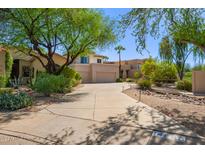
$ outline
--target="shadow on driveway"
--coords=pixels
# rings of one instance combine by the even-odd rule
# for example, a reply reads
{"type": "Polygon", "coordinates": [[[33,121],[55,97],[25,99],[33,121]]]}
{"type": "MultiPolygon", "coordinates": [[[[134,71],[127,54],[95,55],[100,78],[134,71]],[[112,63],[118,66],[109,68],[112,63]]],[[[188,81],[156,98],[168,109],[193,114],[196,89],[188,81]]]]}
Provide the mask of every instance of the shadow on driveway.
{"type": "Polygon", "coordinates": [[[14,120],[18,120],[22,119],[26,116],[30,115],[30,113],[28,112],[3,112],[1,113],[0,114],[0,124],[8,123],[14,120]]]}
{"type": "Polygon", "coordinates": [[[59,94],[55,94],[49,97],[44,96],[40,96],[36,97],[35,98],[36,105],[42,105],[46,103],[54,104],[65,103],[74,103],[74,102],[79,100],[88,95],[90,93],[83,92],[79,92],[81,93],[75,93],[59,94]]]}
{"type": "Polygon", "coordinates": [[[6,123],[10,122],[14,120],[18,120],[22,119],[31,114],[31,112],[36,112],[40,110],[45,109],[45,107],[40,108],[42,107],[41,106],[45,105],[49,106],[48,105],[64,103],[75,103],[77,100],[82,99],[87,95],[89,94],[87,93],[81,92],[83,93],[70,93],[63,95],[57,95],[49,97],[42,96],[40,97],[36,97],[35,100],[34,105],[28,108],[25,108],[15,111],[8,112],[0,111],[0,125],[6,123]],[[34,108],[39,108],[35,110],[34,108]],[[34,111],[31,110],[33,109],[34,111]]]}
{"type": "Polygon", "coordinates": [[[104,121],[102,125],[100,126],[93,125],[91,129],[91,131],[88,135],[85,140],[77,144],[134,144],[205,144],[205,142],[200,139],[202,138],[195,137],[197,136],[193,133],[189,133],[189,135],[188,135],[181,133],[177,133],[180,132],[187,131],[182,127],[178,127],[178,123],[168,118],[166,117],[168,116],[163,116],[160,121],[157,121],[157,119],[156,114],[152,110],[148,113],[152,120],[153,125],[145,126],[139,123],[139,115],[142,110],[144,110],[144,108],[140,107],[129,107],[126,114],[122,114],[116,117],[110,117],[108,120],[104,121]],[[161,138],[157,136],[153,136],[153,131],[158,131],[167,134],[167,138],[161,138]],[[175,140],[179,137],[185,137],[185,141],[175,140]]]}
{"type": "MultiPolygon", "coordinates": [[[[74,138],[75,141],[71,140],[76,133],[80,134],[85,132],[78,132],[78,130],[73,130],[72,125],[61,129],[56,133],[49,133],[43,137],[39,137],[45,140],[37,142],[40,144],[85,144],[90,145],[101,144],[105,145],[110,144],[168,144],[205,144],[204,139],[199,136],[177,122],[155,110],[148,108],[138,105],[140,106],[133,106],[127,108],[127,112],[114,117],[110,117],[105,121],[93,124],[87,128],[88,132],[85,136],[80,136],[80,138],[74,138]],[[155,132],[157,131],[165,135],[158,136],[152,134],[155,132]],[[185,140],[175,140],[179,137],[185,138],[185,140]]],[[[5,114],[7,115],[1,114],[1,123],[8,122],[12,120],[18,120],[28,114],[23,112],[16,112],[18,113],[5,114]]],[[[27,138],[31,138],[35,135],[23,133],[29,137],[27,138]]],[[[85,118],[81,120],[86,120],[85,118]]],[[[80,97],[81,95],[77,95],[80,97]]],[[[20,133],[24,132],[17,132],[20,133]]]]}

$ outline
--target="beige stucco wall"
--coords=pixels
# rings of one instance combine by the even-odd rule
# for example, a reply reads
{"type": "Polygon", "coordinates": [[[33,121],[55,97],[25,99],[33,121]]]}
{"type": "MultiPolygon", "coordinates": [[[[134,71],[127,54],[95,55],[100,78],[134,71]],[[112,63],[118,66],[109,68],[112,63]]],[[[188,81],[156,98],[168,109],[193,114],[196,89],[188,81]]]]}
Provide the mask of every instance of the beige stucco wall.
{"type": "Polygon", "coordinates": [[[79,72],[82,78],[82,82],[84,83],[88,83],[93,81],[92,80],[91,65],[89,64],[74,64],[70,66],[77,71],[78,72],[79,72]]]}
{"type": "Polygon", "coordinates": [[[93,54],[89,55],[89,64],[93,63],[97,63],[97,59],[95,58],[93,54]]]}
{"type": "Polygon", "coordinates": [[[32,68],[34,68],[34,78],[36,78],[36,76],[37,72],[41,71],[40,72],[46,71],[45,70],[40,62],[36,59],[36,60],[33,61],[31,65],[32,68]]]}
{"type": "MultiPolygon", "coordinates": [[[[55,62],[57,64],[61,66],[62,65],[65,63],[66,59],[61,56],[58,56],[56,53],[54,56],[53,54],[53,59],[55,62]]],[[[36,59],[37,60],[34,60],[33,64],[34,62],[36,66],[37,66],[41,65],[40,61],[36,59]],[[38,63],[38,64],[37,65],[37,63],[38,63]]],[[[41,59],[44,63],[45,65],[47,62],[47,60],[45,58],[41,57],[41,59]]]]}
{"type": "MultiPolygon", "coordinates": [[[[97,56],[93,54],[92,53],[89,57],[89,63],[91,64],[72,64],[74,65],[70,66],[80,73],[81,77],[82,75],[83,82],[87,83],[88,82],[94,83],[97,82],[115,82],[115,80],[119,77],[118,66],[119,65],[113,64],[99,64],[97,63],[97,59],[101,59],[103,63],[103,59],[101,56],[97,56]]],[[[36,76],[37,71],[45,71],[44,67],[41,64],[39,60],[31,58],[31,57],[20,54],[13,53],[14,59],[20,59],[19,64],[19,69],[20,77],[24,76],[23,75],[23,71],[22,70],[23,66],[29,66],[31,70],[33,67],[34,69],[34,79],[36,76]]],[[[53,57],[54,60],[56,64],[61,65],[62,65],[65,63],[66,59],[63,57],[56,54],[53,57]]],[[[0,62],[1,68],[2,66],[1,72],[4,72],[4,68],[3,70],[5,64],[4,61],[4,56],[0,55],[0,62]]],[[[41,58],[45,65],[47,62],[47,60],[45,58],[41,57],[41,58]]]]}
{"type": "Polygon", "coordinates": [[[60,65],[60,66],[64,64],[66,62],[66,58],[63,58],[63,57],[56,54],[53,56],[53,58],[56,64],[60,65]]]}
{"type": "Polygon", "coordinates": [[[116,80],[119,76],[118,65],[108,64],[91,64],[92,72],[92,82],[115,82],[116,80]],[[101,75],[103,76],[100,76],[101,75]]]}
{"type": "Polygon", "coordinates": [[[129,74],[127,75],[131,78],[135,78],[134,77],[135,72],[140,72],[140,70],[136,69],[131,69],[130,71],[129,69],[129,74]]]}
{"type": "Polygon", "coordinates": [[[192,74],[192,92],[196,94],[205,94],[205,71],[193,71],[192,74]]]}
{"type": "Polygon", "coordinates": [[[118,65],[110,64],[73,64],[71,67],[75,69],[78,73],[79,72],[82,77],[83,81],[83,83],[87,83],[104,82],[115,82],[116,80],[119,76],[118,69],[118,65]]]}
{"type": "MultiPolygon", "coordinates": [[[[70,66],[78,72],[79,72],[82,78],[82,82],[85,83],[105,82],[115,82],[115,80],[119,77],[118,66],[119,65],[113,64],[96,64],[92,63],[94,64],[74,64],[70,66]]],[[[38,60],[34,60],[32,63],[31,67],[34,67],[35,72],[34,74],[36,77],[36,72],[39,71],[44,71],[44,69],[41,64],[38,60]]],[[[63,61],[57,57],[54,58],[56,58],[55,60],[57,64],[61,65],[65,62],[63,61]]]]}
{"type": "MultiPolygon", "coordinates": [[[[142,64],[147,60],[145,59],[135,59],[131,60],[123,60],[121,61],[121,65],[131,65],[142,64]]],[[[119,64],[119,61],[113,63],[118,64],[119,64]]]]}
{"type": "MultiPolygon", "coordinates": [[[[128,69],[128,77],[130,78],[134,78],[134,73],[138,71],[140,71],[141,66],[145,61],[147,59],[135,59],[131,60],[121,61],[121,69],[123,72],[123,78],[126,78],[127,76],[126,72],[128,69]],[[137,66],[138,64],[138,68],[137,66]]],[[[113,62],[116,64],[119,66],[119,62],[113,62]]]]}
{"type": "Polygon", "coordinates": [[[96,56],[93,54],[92,53],[89,57],[89,62],[90,64],[95,63],[97,63],[97,59],[101,59],[101,60],[103,64],[103,58],[98,56],[96,56]]]}
{"type": "Polygon", "coordinates": [[[0,52],[0,75],[4,75],[5,73],[5,52],[1,51],[0,52]]]}
{"type": "MultiPolygon", "coordinates": [[[[31,63],[31,67],[35,68],[34,69],[34,79],[36,76],[37,71],[45,71],[45,69],[42,65],[39,60],[36,59],[31,63]]],[[[64,64],[66,60],[66,59],[60,56],[55,54],[53,57],[54,60],[56,64],[60,65],[60,66],[64,64]]],[[[47,60],[45,58],[41,58],[41,59],[45,65],[47,62],[47,60]]]]}
{"type": "MultiPolygon", "coordinates": [[[[95,56],[95,54],[91,54],[87,57],[89,57],[89,64],[96,63],[97,63],[97,59],[101,59],[101,60],[103,64],[103,58],[99,56],[95,56]]],[[[75,61],[74,63],[76,64],[80,64],[80,57],[78,57],[75,61]]]]}

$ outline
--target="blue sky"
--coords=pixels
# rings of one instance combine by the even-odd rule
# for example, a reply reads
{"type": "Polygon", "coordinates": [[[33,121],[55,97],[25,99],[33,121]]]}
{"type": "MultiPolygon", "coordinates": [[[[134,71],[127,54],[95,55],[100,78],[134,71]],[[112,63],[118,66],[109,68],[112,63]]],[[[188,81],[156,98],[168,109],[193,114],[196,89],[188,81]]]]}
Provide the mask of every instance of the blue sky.
{"type": "MultiPolygon", "coordinates": [[[[149,36],[147,38],[147,48],[149,52],[149,53],[146,51],[143,52],[143,55],[140,54],[136,52],[136,48],[135,39],[131,34],[132,30],[130,29],[128,29],[125,35],[125,38],[119,40],[119,41],[116,45],[106,49],[101,50],[97,50],[97,53],[105,55],[109,57],[109,61],[116,61],[118,60],[118,56],[115,50],[114,51],[115,46],[119,44],[125,47],[127,49],[123,52],[122,53],[122,60],[137,59],[146,58],[150,55],[155,58],[156,57],[158,56],[159,46],[160,39],[156,40],[149,36]]],[[[112,19],[120,19],[120,16],[125,14],[131,10],[129,9],[99,9],[103,11],[105,15],[110,17],[112,19]]],[[[195,64],[194,60],[192,55],[191,54],[187,61],[191,66],[194,66],[195,64]]]]}

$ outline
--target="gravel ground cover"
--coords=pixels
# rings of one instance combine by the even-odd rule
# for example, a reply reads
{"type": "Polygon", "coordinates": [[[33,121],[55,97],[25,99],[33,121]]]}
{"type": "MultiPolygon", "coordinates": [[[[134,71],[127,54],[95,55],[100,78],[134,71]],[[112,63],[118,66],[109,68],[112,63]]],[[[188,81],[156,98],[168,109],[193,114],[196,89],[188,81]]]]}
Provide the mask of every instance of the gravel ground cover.
{"type": "Polygon", "coordinates": [[[205,97],[203,96],[194,96],[190,94],[186,93],[181,93],[177,91],[164,89],[156,89],[149,91],[140,91],[140,90],[136,88],[132,88],[122,91],[126,94],[131,97],[148,105],[173,118],[178,121],[182,124],[191,129],[200,135],[205,137],[205,97]],[[141,97],[140,95],[141,92],[141,97]]]}

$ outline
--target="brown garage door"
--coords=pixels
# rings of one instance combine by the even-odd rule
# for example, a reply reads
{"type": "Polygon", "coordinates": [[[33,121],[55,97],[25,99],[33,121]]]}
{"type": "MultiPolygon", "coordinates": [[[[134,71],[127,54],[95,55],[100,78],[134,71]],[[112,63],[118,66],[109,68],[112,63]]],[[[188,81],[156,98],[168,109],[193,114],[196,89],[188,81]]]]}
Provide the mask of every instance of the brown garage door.
{"type": "Polygon", "coordinates": [[[116,73],[114,72],[96,72],[96,82],[100,83],[115,82],[116,80],[116,73]]]}

